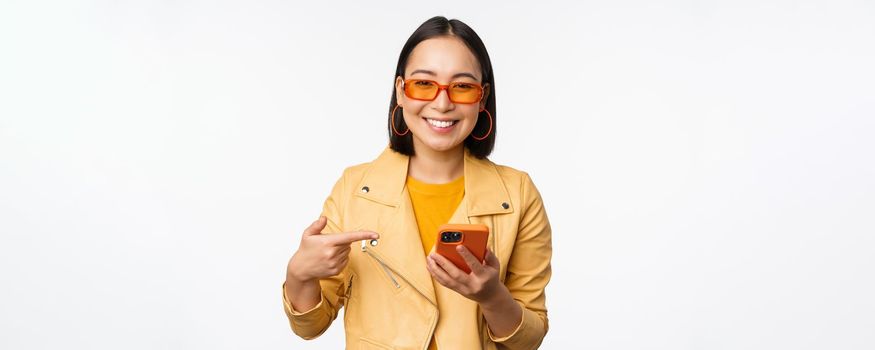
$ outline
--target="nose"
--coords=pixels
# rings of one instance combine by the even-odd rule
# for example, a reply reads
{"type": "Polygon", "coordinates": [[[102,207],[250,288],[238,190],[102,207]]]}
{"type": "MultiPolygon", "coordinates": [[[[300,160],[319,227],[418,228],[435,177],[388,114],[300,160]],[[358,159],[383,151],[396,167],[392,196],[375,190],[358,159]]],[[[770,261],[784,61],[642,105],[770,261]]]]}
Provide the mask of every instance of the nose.
{"type": "Polygon", "coordinates": [[[452,101],[450,101],[448,94],[448,89],[441,89],[435,99],[432,103],[433,104],[433,108],[441,112],[446,111],[452,109],[453,105],[452,101]]]}

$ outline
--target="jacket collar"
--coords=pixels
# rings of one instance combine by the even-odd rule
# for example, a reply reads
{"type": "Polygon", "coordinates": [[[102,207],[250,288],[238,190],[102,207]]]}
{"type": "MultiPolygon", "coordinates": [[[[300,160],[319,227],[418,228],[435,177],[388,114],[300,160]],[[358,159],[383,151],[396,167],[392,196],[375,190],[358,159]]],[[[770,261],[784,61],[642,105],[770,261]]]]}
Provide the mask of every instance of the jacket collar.
{"type": "MultiPolygon", "coordinates": [[[[471,154],[467,147],[464,147],[464,182],[467,216],[474,216],[510,213],[514,211],[508,192],[495,164],[487,159],[479,159],[471,154]]],[[[406,182],[410,157],[397,152],[387,146],[382,152],[372,163],[370,169],[362,179],[356,188],[356,195],[371,200],[387,205],[395,207],[399,206],[406,182]]]]}

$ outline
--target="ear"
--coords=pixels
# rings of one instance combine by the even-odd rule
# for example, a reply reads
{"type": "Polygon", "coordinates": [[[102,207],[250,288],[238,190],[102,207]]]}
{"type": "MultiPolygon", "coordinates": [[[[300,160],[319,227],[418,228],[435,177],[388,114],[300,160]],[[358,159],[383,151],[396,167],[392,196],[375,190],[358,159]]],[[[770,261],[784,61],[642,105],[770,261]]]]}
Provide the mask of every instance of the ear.
{"type": "Polygon", "coordinates": [[[483,85],[483,96],[482,96],[480,105],[481,109],[485,109],[486,107],[486,102],[490,92],[490,87],[489,83],[487,83],[483,85]]]}
{"type": "Polygon", "coordinates": [[[403,79],[401,76],[397,76],[395,81],[395,85],[396,103],[402,106],[403,108],[404,96],[405,98],[403,91],[403,79]]]}

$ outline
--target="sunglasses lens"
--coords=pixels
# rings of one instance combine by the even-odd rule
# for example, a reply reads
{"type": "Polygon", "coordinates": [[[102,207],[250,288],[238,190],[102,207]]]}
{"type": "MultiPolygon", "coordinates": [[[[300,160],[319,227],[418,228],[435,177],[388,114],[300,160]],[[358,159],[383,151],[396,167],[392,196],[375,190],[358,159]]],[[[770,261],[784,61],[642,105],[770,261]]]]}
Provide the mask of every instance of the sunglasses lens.
{"type": "Polygon", "coordinates": [[[458,103],[471,103],[478,102],[480,98],[481,94],[481,89],[478,85],[463,83],[453,83],[450,87],[449,91],[451,100],[458,103]]]}
{"type": "Polygon", "coordinates": [[[419,81],[414,80],[405,85],[405,89],[408,96],[412,98],[419,99],[429,100],[435,98],[439,87],[434,82],[426,81],[419,80],[419,81]]]}
{"type": "MultiPolygon", "coordinates": [[[[455,103],[474,103],[479,101],[482,94],[482,90],[480,86],[476,84],[456,82],[449,85],[448,92],[450,100],[455,103]]],[[[408,97],[421,100],[432,100],[436,98],[440,90],[440,86],[436,82],[427,80],[408,80],[405,85],[405,92],[408,97]]]]}

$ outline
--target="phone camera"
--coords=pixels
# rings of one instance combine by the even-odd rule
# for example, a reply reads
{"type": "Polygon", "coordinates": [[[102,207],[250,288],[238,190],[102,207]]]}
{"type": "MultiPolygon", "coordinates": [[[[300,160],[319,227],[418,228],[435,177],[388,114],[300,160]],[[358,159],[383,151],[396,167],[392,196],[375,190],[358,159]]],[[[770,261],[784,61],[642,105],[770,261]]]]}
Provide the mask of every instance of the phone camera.
{"type": "Polygon", "coordinates": [[[451,231],[449,232],[442,232],[441,237],[441,241],[445,243],[450,243],[457,242],[461,241],[462,232],[451,231]]]}

